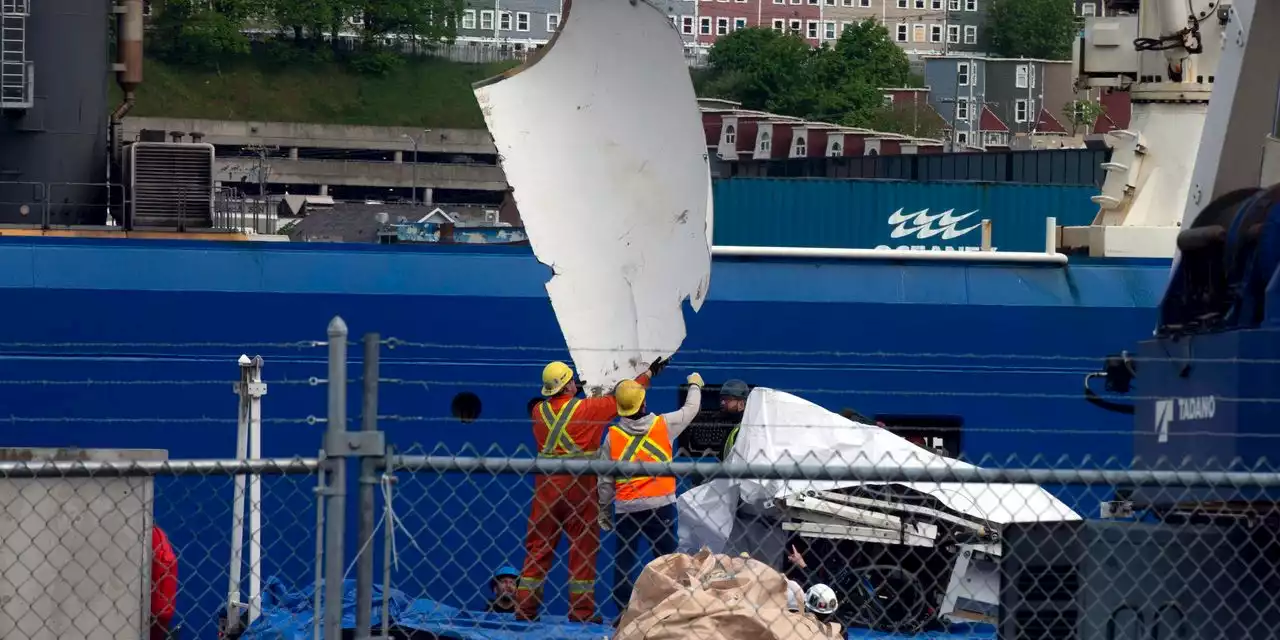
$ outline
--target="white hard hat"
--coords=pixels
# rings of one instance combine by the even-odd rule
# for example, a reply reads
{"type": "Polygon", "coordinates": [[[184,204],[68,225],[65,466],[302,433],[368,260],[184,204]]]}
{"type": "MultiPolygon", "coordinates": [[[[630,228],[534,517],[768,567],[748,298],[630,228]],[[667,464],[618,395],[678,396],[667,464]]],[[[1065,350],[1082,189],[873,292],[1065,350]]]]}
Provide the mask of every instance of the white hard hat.
{"type": "Polygon", "coordinates": [[[789,611],[801,611],[800,601],[804,599],[804,590],[798,582],[791,580],[787,580],[787,607],[789,611]]]}
{"type": "Polygon", "coordinates": [[[810,588],[805,598],[805,608],[815,613],[825,615],[834,613],[838,607],[838,602],[837,597],[832,588],[824,584],[816,584],[810,588]]]}

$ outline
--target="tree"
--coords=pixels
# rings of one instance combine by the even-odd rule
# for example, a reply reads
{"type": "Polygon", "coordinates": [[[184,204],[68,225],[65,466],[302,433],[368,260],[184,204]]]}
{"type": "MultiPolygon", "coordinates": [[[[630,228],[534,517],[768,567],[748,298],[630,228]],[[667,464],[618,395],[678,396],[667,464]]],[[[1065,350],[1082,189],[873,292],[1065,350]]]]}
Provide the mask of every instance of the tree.
{"type": "Polygon", "coordinates": [[[869,128],[879,131],[899,133],[915,137],[941,139],[947,127],[947,122],[926,102],[887,105],[878,110],[871,118],[868,124],[869,128]]]}
{"type": "Polygon", "coordinates": [[[1074,0],[989,0],[987,35],[992,52],[1004,57],[1068,60],[1072,54],[1072,45],[1078,31],[1074,0]]]}
{"type": "Polygon", "coordinates": [[[847,26],[836,43],[835,51],[847,65],[847,72],[865,79],[879,87],[906,87],[911,79],[910,65],[905,52],[891,40],[886,28],[873,19],[847,26]]]}
{"type": "Polygon", "coordinates": [[[855,126],[866,125],[882,108],[881,87],[905,85],[910,79],[909,65],[904,52],[891,41],[885,28],[872,20],[847,28],[835,45],[813,48],[797,35],[761,28],[743,29],[718,39],[709,55],[707,73],[699,79],[700,95],[735,100],[749,108],[809,119],[855,126]]]}
{"type": "Polygon", "coordinates": [[[1075,100],[1065,104],[1062,112],[1065,120],[1070,126],[1070,132],[1074,137],[1081,128],[1092,129],[1098,118],[1105,114],[1105,107],[1099,101],[1091,100],[1075,100]]]}
{"type": "Polygon", "coordinates": [[[247,0],[222,0],[215,2],[191,0],[171,0],[166,2],[153,23],[148,49],[159,57],[172,62],[196,66],[215,66],[227,56],[246,53],[249,49],[249,41],[242,31],[244,24],[258,7],[247,0]]]}

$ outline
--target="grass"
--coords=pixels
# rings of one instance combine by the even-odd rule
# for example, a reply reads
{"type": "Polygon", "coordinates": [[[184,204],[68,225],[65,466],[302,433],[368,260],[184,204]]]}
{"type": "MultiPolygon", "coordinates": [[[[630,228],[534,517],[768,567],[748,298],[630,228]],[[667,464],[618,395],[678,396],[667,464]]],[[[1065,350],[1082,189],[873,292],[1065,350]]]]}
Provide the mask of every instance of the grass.
{"type": "MultiPolygon", "coordinates": [[[[137,104],[130,115],[216,119],[449,128],[485,128],[470,84],[511,68],[516,63],[466,64],[431,58],[410,60],[384,76],[359,75],[336,63],[310,63],[281,67],[248,58],[215,70],[185,68],[147,59],[144,71],[144,82],[139,88],[137,104]]],[[[112,81],[112,105],[119,99],[119,90],[112,81]]]]}

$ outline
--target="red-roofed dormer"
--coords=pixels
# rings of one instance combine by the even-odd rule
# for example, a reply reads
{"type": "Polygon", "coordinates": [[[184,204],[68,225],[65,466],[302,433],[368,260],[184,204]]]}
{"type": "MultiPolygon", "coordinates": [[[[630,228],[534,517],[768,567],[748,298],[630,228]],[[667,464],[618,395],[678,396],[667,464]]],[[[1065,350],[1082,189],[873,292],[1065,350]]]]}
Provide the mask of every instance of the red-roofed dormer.
{"type": "Polygon", "coordinates": [[[1034,132],[1042,134],[1068,134],[1068,131],[1059,120],[1052,115],[1047,109],[1042,108],[1038,114],[1034,132]]]}

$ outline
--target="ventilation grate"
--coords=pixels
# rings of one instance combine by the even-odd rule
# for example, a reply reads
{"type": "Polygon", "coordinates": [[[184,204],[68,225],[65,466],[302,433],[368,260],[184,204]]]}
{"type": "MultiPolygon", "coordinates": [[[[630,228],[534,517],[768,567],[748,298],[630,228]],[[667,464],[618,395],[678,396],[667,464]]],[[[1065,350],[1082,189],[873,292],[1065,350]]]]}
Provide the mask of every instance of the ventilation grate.
{"type": "Polygon", "coordinates": [[[195,229],[207,229],[213,226],[214,190],[214,148],[208,144],[164,143],[136,143],[131,145],[129,158],[132,228],[195,229]]]}

